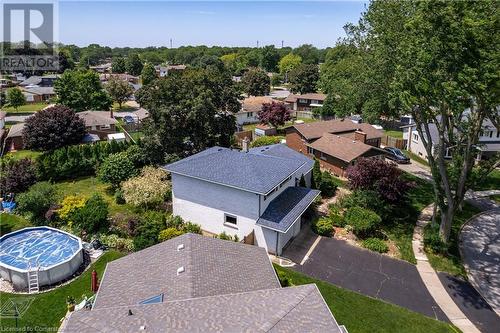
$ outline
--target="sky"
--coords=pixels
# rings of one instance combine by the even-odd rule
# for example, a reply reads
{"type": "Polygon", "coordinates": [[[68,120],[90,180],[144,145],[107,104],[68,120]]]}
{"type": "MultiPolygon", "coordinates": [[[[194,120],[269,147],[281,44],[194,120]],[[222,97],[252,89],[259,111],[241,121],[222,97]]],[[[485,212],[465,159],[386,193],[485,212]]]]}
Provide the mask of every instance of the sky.
{"type": "Polygon", "coordinates": [[[345,37],[343,26],[349,22],[357,22],[367,2],[357,1],[259,1],[246,2],[236,0],[228,1],[135,1],[75,1],[61,0],[59,4],[59,38],[62,43],[83,46],[93,43],[113,47],[124,47],[169,46],[171,38],[174,47],[185,45],[256,46],[258,41],[260,46],[273,44],[280,48],[282,40],[285,46],[295,47],[304,44],[312,44],[320,48],[333,46],[339,37],[345,37]]]}

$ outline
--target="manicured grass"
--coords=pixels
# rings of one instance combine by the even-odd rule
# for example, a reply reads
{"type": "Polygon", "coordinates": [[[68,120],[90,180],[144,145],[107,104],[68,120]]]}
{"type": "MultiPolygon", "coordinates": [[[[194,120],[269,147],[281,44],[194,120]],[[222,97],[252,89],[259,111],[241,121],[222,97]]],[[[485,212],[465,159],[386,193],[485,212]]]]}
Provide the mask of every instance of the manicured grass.
{"type": "Polygon", "coordinates": [[[1,213],[0,216],[0,236],[2,236],[13,231],[32,226],[31,223],[22,217],[18,215],[6,213],[1,213]]]}
{"type": "Polygon", "coordinates": [[[125,104],[124,105],[123,103],[121,108],[119,108],[119,104],[115,102],[113,102],[113,107],[112,105],[113,110],[120,111],[125,111],[130,112],[138,110],[135,108],[125,104]]]}
{"type": "Polygon", "coordinates": [[[396,204],[397,208],[393,212],[392,221],[386,221],[389,223],[384,223],[381,228],[390,240],[394,241],[399,250],[402,259],[414,264],[416,264],[416,260],[412,248],[412,241],[413,231],[420,213],[423,208],[432,203],[434,198],[432,184],[408,173],[404,173],[405,178],[414,182],[416,186],[410,190],[408,195],[410,203],[402,205],[396,204]]]}
{"type": "Polygon", "coordinates": [[[500,189],[500,170],[496,169],[495,169],[481,182],[474,187],[474,190],[480,191],[481,190],[496,190],[500,189]]]}
{"type": "MultiPolygon", "coordinates": [[[[60,325],[60,321],[64,316],[67,310],[66,299],[69,296],[73,296],[77,302],[81,301],[83,295],[91,296],[91,273],[94,269],[101,278],[107,263],[123,256],[120,252],[114,251],[109,251],[102,255],[101,258],[88,269],[79,277],[68,285],[62,286],[52,291],[35,295],[24,295],[4,293],[0,293],[0,300],[3,305],[10,301],[19,304],[27,300],[33,301],[26,312],[22,314],[18,321],[18,327],[25,327],[40,331],[55,331],[60,325]]],[[[15,328],[15,319],[11,318],[2,318],[0,325],[2,331],[8,331],[15,328]]],[[[32,331],[28,329],[25,331],[32,331]]]]}
{"type": "Polygon", "coordinates": [[[388,136],[400,139],[404,138],[403,137],[403,132],[401,131],[391,130],[387,130],[383,132],[388,136]]]}
{"type": "MultiPolygon", "coordinates": [[[[431,265],[435,270],[449,273],[456,276],[460,276],[466,279],[466,273],[464,267],[463,267],[459,249],[459,233],[463,224],[472,217],[480,212],[481,210],[467,203],[464,203],[463,210],[457,213],[454,217],[448,246],[448,250],[446,254],[433,253],[430,249],[426,248],[426,252],[431,265]]],[[[429,224],[425,229],[425,234],[432,232],[429,224]]],[[[436,221],[440,221],[437,215],[436,221]]]]}
{"type": "Polygon", "coordinates": [[[29,150],[18,150],[20,151],[11,152],[7,153],[7,156],[11,156],[16,160],[26,158],[34,159],[43,153],[41,152],[29,150]]]}
{"type": "Polygon", "coordinates": [[[403,150],[405,154],[413,160],[419,163],[424,165],[425,166],[429,166],[429,164],[427,160],[407,150],[403,150]]]}
{"type": "Polygon", "coordinates": [[[129,132],[130,136],[136,141],[143,138],[144,137],[144,133],[140,131],[136,131],[138,132],[129,132]]]}
{"type": "Polygon", "coordinates": [[[345,325],[349,333],[361,333],[394,332],[417,333],[458,332],[458,330],[451,325],[433,319],[397,306],[344,289],[338,287],[323,281],[312,278],[300,273],[275,265],[275,268],[281,278],[286,277],[294,285],[299,285],[312,283],[316,284],[326,302],[339,324],[345,325]]]}
{"type": "Polygon", "coordinates": [[[88,177],[84,178],[81,178],[74,180],[65,181],[56,183],[57,189],[61,197],[69,195],[82,195],[89,198],[94,193],[100,194],[108,204],[110,215],[114,215],[116,213],[130,213],[133,209],[130,205],[124,204],[122,205],[116,204],[112,193],[110,190],[108,185],[101,182],[96,177],[88,177]]]}
{"type": "Polygon", "coordinates": [[[48,103],[43,102],[39,103],[36,103],[26,104],[17,108],[17,110],[11,107],[2,107],[1,110],[10,113],[17,113],[34,112],[39,111],[49,105],[48,103]]]}

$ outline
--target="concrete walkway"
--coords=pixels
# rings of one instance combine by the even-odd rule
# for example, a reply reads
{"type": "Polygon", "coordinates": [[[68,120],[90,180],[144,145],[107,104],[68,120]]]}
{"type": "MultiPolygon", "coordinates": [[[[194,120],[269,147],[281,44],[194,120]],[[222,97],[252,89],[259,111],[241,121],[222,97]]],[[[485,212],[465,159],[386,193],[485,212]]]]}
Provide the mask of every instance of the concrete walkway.
{"type": "Polygon", "coordinates": [[[478,214],[465,223],[460,234],[460,248],[463,260],[470,282],[487,301],[499,316],[500,314],[500,209],[499,208],[478,214]]]}
{"type": "Polygon", "coordinates": [[[473,324],[454,302],[442,284],[437,274],[430,264],[424,250],[423,234],[425,226],[431,221],[433,212],[433,203],[423,210],[417,222],[413,235],[412,243],[413,249],[417,262],[417,270],[425,286],[435,301],[453,324],[466,333],[478,333],[480,332],[477,327],[473,324]]]}

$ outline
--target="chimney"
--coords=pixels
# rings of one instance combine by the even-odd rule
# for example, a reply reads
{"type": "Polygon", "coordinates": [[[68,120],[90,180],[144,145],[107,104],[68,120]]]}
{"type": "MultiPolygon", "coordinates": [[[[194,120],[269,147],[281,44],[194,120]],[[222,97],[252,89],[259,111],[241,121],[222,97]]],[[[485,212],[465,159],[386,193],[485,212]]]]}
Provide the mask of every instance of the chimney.
{"type": "Polygon", "coordinates": [[[249,149],[249,145],[250,139],[249,141],[248,137],[245,137],[242,141],[242,151],[246,153],[246,151],[247,153],[249,149]]]}
{"type": "Polygon", "coordinates": [[[365,133],[360,130],[356,130],[354,134],[354,140],[359,141],[363,142],[361,143],[366,143],[366,133],[365,133]]]}

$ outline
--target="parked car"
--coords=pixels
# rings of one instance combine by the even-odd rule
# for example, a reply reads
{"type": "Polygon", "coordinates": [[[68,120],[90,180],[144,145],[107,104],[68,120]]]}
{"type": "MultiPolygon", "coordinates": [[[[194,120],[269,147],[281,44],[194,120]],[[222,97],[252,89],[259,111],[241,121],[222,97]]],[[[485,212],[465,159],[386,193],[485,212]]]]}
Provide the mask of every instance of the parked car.
{"type": "Polygon", "coordinates": [[[135,123],[135,119],[131,116],[127,115],[128,116],[124,116],[123,119],[126,124],[130,124],[135,123]]]}
{"type": "Polygon", "coordinates": [[[393,147],[385,147],[384,149],[387,153],[386,158],[390,159],[396,162],[396,163],[405,164],[409,164],[410,162],[410,158],[405,155],[400,149],[393,147]]]}

